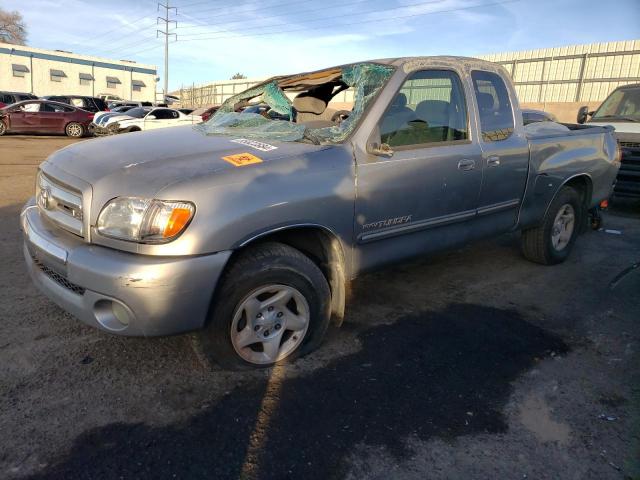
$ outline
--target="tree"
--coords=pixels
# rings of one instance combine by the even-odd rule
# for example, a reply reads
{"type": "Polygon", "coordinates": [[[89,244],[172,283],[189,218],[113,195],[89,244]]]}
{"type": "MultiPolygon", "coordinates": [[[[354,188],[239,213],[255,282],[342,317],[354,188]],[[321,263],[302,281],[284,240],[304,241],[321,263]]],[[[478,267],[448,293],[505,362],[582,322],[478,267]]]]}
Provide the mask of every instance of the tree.
{"type": "Polygon", "coordinates": [[[27,30],[22,15],[17,11],[8,12],[0,8],[0,41],[6,43],[21,45],[25,45],[27,34],[27,30]]]}
{"type": "Polygon", "coordinates": [[[248,78],[244,75],[240,73],[235,73],[231,78],[231,80],[244,79],[248,78]]]}

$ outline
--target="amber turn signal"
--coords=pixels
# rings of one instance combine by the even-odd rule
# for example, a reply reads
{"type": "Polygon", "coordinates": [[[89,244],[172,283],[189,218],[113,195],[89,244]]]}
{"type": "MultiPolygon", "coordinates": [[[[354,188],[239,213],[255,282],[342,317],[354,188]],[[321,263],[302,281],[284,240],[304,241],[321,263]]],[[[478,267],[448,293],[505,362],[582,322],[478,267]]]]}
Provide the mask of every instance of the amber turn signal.
{"type": "Polygon", "coordinates": [[[173,237],[182,231],[190,220],[193,212],[189,209],[183,208],[175,208],[172,212],[170,217],[168,220],[163,232],[163,238],[169,238],[173,237]]]}

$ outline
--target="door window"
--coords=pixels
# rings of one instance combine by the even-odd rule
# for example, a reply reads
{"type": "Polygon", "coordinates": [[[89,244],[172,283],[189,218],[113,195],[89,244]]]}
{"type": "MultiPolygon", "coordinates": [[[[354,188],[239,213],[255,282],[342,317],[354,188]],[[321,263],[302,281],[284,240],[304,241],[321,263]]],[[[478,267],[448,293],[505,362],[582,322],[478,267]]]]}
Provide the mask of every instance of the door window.
{"type": "Polygon", "coordinates": [[[478,107],[481,131],[482,137],[485,142],[489,142],[505,140],[513,133],[514,127],[514,120],[510,98],[505,83],[499,75],[491,72],[483,71],[472,71],[471,76],[478,107]]]}
{"type": "Polygon", "coordinates": [[[150,113],[156,117],[156,118],[161,120],[172,119],[178,118],[178,112],[168,109],[157,109],[150,113]]]}
{"type": "Polygon", "coordinates": [[[40,111],[41,107],[41,103],[28,103],[20,106],[20,110],[24,111],[25,112],[36,112],[40,111]]]}
{"type": "Polygon", "coordinates": [[[43,112],[47,112],[60,113],[65,112],[72,111],[72,109],[61,105],[50,103],[42,103],[41,106],[40,111],[43,112]]]}
{"type": "Polygon", "coordinates": [[[405,82],[395,97],[380,123],[381,142],[393,147],[405,147],[468,140],[468,124],[466,104],[461,83],[457,74],[446,70],[427,70],[413,73],[405,82]]]}

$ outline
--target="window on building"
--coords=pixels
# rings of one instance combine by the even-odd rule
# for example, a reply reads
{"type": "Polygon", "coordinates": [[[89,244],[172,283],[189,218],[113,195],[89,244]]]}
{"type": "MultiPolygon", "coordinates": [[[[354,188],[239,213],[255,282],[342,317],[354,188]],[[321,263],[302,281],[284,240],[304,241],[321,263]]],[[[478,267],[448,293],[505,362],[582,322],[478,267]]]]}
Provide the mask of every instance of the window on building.
{"type": "Polygon", "coordinates": [[[51,81],[56,82],[61,82],[63,78],[67,77],[66,76],[65,72],[61,70],[54,69],[50,69],[50,77],[51,81]]]}
{"type": "Polygon", "coordinates": [[[19,64],[12,64],[12,69],[14,78],[15,77],[21,77],[21,78],[25,77],[26,73],[30,72],[29,68],[25,65],[19,64]]]}
{"type": "Polygon", "coordinates": [[[132,90],[138,92],[142,91],[142,87],[146,87],[146,85],[143,81],[139,80],[133,80],[132,83],[132,90]]]}
{"type": "Polygon", "coordinates": [[[457,74],[446,70],[426,70],[413,73],[405,82],[382,119],[380,124],[381,142],[394,147],[406,147],[445,142],[464,141],[468,140],[467,111],[463,90],[457,74]]]}
{"type": "Polygon", "coordinates": [[[118,85],[122,83],[121,82],[118,77],[108,76],[106,78],[107,84],[107,88],[117,88],[118,85]]]}
{"type": "Polygon", "coordinates": [[[482,137],[485,142],[505,140],[513,133],[514,127],[514,119],[510,100],[506,85],[502,79],[498,74],[484,71],[473,71],[471,75],[479,112],[480,124],[482,137]]]}
{"type": "Polygon", "coordinates": [[[79,75],[79,79],[80,85],[86,86],[91,85],[91,82],[95,80],[94,79],[93,75],[85,73],[80,73],[79,75]]]}

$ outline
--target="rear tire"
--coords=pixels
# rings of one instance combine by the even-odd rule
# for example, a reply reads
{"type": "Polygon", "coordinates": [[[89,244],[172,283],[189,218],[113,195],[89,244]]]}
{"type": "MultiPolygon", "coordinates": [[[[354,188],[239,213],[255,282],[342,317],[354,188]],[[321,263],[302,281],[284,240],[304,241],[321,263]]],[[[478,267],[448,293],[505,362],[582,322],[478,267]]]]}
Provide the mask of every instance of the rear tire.
{"type": "Polygon", "coordinates": [[[578,235],[584,218],[584,211],[579,193],[572,187],[563,187],[552,202],[541,225],[532,229],[523,230],[521,242],[524,256],[531,261],[546,265],[561,263],[568,257],[578,235]]]}
{"type": "Polygon", "coordinates": [[[75,138],[79,138],[83,137],[85,133],[85,129],[83,125],[77,122],[70,122],[65,128],[65,132],[68,137],[75,138]]]}
{"type": "Polygon", "coordinates": [[[330,289],[326,279],[318,267],[307,257],[298,250],[283,244],[273,242],[259,245],[241,254],[225,275],[213,300],[207,324],[203,330],[194,334],[194,347],[200,358],[210,363],[214,362],[228,369],[264,368],[295,359],[312,351],[320,345],[329,324],[330,314],[330,289]]]}
{"type": "Polygon", "coordinates": [[[7,128],[5,123],[1,120],[0,121],[0,136],[4,135],[7,132],[7,128]]]}

